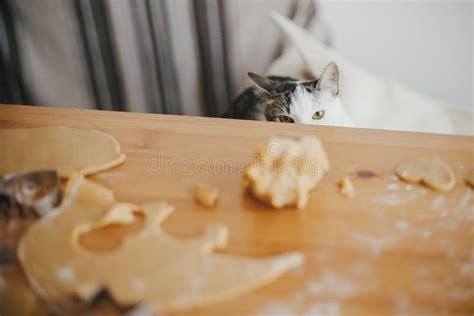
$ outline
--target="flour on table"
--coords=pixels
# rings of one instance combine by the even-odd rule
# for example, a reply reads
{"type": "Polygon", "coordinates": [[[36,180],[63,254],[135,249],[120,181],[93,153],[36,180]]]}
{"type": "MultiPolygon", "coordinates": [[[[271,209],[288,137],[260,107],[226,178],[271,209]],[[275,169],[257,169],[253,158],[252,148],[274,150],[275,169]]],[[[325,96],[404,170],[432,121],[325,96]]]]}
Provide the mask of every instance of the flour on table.
{"type": "Polygon", "coordinates": [[[72,267],[66,266],[65,266],[57,269],[57,277],[63,281],[70,282],[74,280],[75,278],[75,273],[72,267]]]}
{"type": "Polygon", "coordinates": [[[421,238],[424,240],[426,240],[430,238],[432,234],[432,233],[430,229],[423,229],[420,233],[421,238]]]}
{"type": "Polygon", "coordinates": [[[409,225],[407,221],[402,219],[399,219],[395,221],[395,225],[398,230],[403,231],[407,231],[409,227],[409,225]]]}
{"type": "Polygon", "coordinates": [[[373,255],[377,256],[384,250],[394,245],[397,241],[397,237],[393,235],[376,236],[372,236],[366,235],[359,233],[353,233],[352,238],[360,244],[365,246],[371,251],[373,255]]]}
{"type": "Polygon", "coordinates": [[[155,315],[153,308],[150,304],[142,303],[133,308],[133,309],[125,314],[125,316],[151,316],[155,315]]]}
{"type": "Polygon", "coordinates": [[[445,197],[442,195],[438,195],[433,198],[433,199],[430,206],[431,210],[441,210],[441,209],[444,205],[445,201],[445,197]]]}
{"type": "Polygon", "coordinates": [[[472,190],[471,189],[467,189],[465,193],[461,199],[459,203],[459,208],[461,209],[465,209],[469,204],[471,200],[472,192],[472,190]]]}
{"type": "Polygon", "coordinates": [[[389,183],[386,188],[388,189],[386,190],[392,191],[396,191],[400,190],[400,185],[397,183],[389,183]]]}
{"type": "Polygon", "coordinates": [[[271,303],[266,306],[255,314],[257,316],[277,316],[275,315],[282,316],[292,316],[296,314],[294,309],[290,308],[288,305],[281,303],[271,303]]]}
{"type": "Polygon", "coordinates": [[[377,196],[373,198],[373,201],[378,204],[388,206],[396,206],[401,205],[408,204],[412,202],[417,199],[418,195],[404,195],[395,193],[391,193],[387,195],[385,195],[377,196]]]}
{"type": "Polygon", "coordinates": [[[307,316],[337,316],[341,315],[341,307],[339,302],[335,301],[323,301],[325,302],[320,302],[311,304],[307,309],[305,309],[302,315],[307,316]]]}
{"type": "Polygon", "coordinates": [[[134,290],[141,291],[143,291],[144,290],[146,285],[145,284],[144,280],[138,278],[134,278],[131,283],[132,286],[134,290]]]}
{"type": "Polygon", "coordinates": [[[330,271],[326,271],[323,276],[320,280],[315,280],[311,281],[307,284],[306,289],[307,293],[311,295],[319,295],[323,293],[326,294],[333,295],[339,298],[348,298],[358,294],[361,290],[360,286],[352,280],[342,277],[330,271]]]}
{"type": "Polygon", "coordinates": [[[393,299],[394,303],[395,315],[405,316],[410,314],[411,302],[410,298],[404,294],[396,294],[393,299]]]}

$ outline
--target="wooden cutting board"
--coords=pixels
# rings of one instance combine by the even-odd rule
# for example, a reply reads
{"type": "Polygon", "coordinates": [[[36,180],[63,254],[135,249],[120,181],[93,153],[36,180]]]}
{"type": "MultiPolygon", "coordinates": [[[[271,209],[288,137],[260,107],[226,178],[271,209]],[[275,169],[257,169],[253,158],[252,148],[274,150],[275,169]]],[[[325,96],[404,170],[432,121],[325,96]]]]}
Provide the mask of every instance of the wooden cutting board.
{"type": "MultiPolygon", "coordinates": [[[[19,106],[0,106],[0,128],[59,126],[96,129],[112,134],[119,142],[127,158],[123,165],[90,178],[113,190],[118,200],[140,203],[163,199],[176,206],[176,212],[165,222],[164,229],[170,233],[183,238],[197,234],[208,223],[223,223],[230,228],[229,247],[224,251],[231,254],[257,257],[289,251],[302,251],[306,257],[305,265],[288,273],[273,283],[235,299],[187,312],[193,315],[393,315],[446,314],[472,315],[474,311],[474,192],[463,181],[474,165],[474,137],[467,137],[375,130],[310,126],[204,118],[19,106]],[[289,209],[273,210],[262,206],[243,193],[241,187],[241,173],[245,162],[268,137],[283,135],[295,136],[314,135],[320,137],[329,155],[331,170],[311,195],[308,207],[304,210],[289,209]],[[455,189],[448,193],[435,192],[419,185],[401,182],[393,173],[395,165],[406,158],[438,157],[451,166],[458,181],[455,189]],[[205,181],[219,186],[221,190],[218,206],[211,210],[200,207],[194,202],[193,187],[197,181],[205,181]],[[353,199],[339,194],[335,181],[348,174],[354,182],[356,194],[353,199]]],[[[2,264],[0,268],[0,314],[16,292],[38,312],[46,309],[46,305],[31,294],[17,265],[2,264]]],[[[0,241],[2,247],[14,248],[21,232],[32,222],[14,218],[0,220],[0,241]]],[[[100,304],[92,306],[92,311],[116,313],[114,306],[100,304]]]]}

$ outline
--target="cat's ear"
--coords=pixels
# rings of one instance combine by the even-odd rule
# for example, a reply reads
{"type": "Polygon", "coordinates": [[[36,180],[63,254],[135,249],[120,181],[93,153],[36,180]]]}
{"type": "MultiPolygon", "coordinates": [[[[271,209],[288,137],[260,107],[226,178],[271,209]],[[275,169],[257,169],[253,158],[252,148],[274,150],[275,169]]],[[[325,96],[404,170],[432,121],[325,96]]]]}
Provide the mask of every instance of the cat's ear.
{"type": "Polygon", "coordinates": [[[248,73],[249,78],[260,88],[269,93],[272,91],[276,83],[276,82],[269,79],[265,77],[258,75],[254,73],[248,73]]]}
{"type": "Polygon", "coordinates": [[[319,91],[328,93],[335,98],[339,93],[339,73],[337,65],[333,62],[330,62],[324,69],[320,77],[316,86],[316,90],[319,91]]]}

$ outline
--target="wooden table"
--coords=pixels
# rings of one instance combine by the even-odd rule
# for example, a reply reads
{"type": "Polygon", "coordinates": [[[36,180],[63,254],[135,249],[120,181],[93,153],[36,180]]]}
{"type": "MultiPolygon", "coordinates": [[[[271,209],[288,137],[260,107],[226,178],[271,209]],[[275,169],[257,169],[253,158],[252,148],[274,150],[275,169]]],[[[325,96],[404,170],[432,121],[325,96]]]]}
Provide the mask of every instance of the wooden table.
{"type": "MultiPolygon", "coordinates": [[[[177,211],[165,222],[164,230],[183,238],[198,234],[206,223],[223,223],[230,228],[229,246],[225,252],[245,256],[263,256],[289,251],[302,251],[306,257],[305,265],[288,273],[273,283],[233,300],[190,311],[194,315],[285,315],[289,314],[326,315],[427,315],[473,315],[474,309],[474,195],[464,182],[467,172],[474,167],[474,138],[468,137],[356,129],[295,125],[218,119],[19,106],[0,106],[0,128],[63,126],[96,129],[112,134],[120,143],[128,160],[121,166],[90,178],[113,190],[118,200],[140,203],[164,199],[176,206],[177,211]],[[262,206],[241,192],[241,173],[243,163],[267,137],[280,135],[317,135],[323,141],[331,162],[331,170],[312,194],[307,209],[299,211],[294,209],[273,210],[262,206]],[[415,157],[438,157],[450,165],[459,181],[450,193],[435,192],[418,185],[401,182],[393,173],[395,165],[402,160],[415,157]],[[213,210],[203,208],[194,203],[193,184],[199,181],[211,182],[222,190],[218,206],[213,210]],[[348,174],[355,184],[356,196],[351,199],[340,194],[335,181],[348,174]],[[368,171],[373,172],[375,176],[366,178],[368,171]]],[[[46,310],[45,304],[31,295],[17,265],[0,266],[0,307],[18,292],[37,312],[46,310]]],[[[12,218],[0,220],[0,240],[3,247],[14,248],[21,233],[31,221],[12,218]]],[[[114,307],[98,305],[93,310],[114,312],[114,307]]]]}

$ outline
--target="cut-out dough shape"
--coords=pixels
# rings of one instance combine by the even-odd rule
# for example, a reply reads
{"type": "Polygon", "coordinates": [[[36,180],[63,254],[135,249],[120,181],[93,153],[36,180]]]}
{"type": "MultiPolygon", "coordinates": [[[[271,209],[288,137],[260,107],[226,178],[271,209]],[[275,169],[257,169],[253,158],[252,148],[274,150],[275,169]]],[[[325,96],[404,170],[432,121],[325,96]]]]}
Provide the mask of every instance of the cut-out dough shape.
{"type": "Polygon", "coordinates": [[[420,158],[406,161],[399,164],[396,169],[396,174],[402,179],[407,181],[416,183],[420,182],[434,189],[442,191],[449,191],[454,188],[456,182],[455,177],[450,167],[442,161],[438,159],[433,159],[420,158]]]}
{"type": "Polygon", "coordinates": [[[468,174],[465,181],[466,181],[467,184],[472,188],[474,188],[474,169],[472,169],[468,174]]]}
{"type": "Polygon", "coordinates": [[[258,150],[252,162],[247,168],[244,175],[243,184],[246,189],[257,199],[276,208],[281,208],[287,206],[295,206],[302,210],[305,207],[308,201],[309,192],[320,182],[324,175],[329,169],[329,162],[325,151],[319,139],[315,137],[304,137],[300,139],[286,138],[277,138],[271,139],[263,146],[258,150]]]}
{"type": "Polygon", "coordinates": [[[215,186],[205,183],[198,183],[195,188],[195,197],[198,202],[202,205],[208,208],[211,208],[215,206],[217,202],[219,195],[219,189],[215,186]]]}
{"type": "Polygon", "coordinates": [[[348,197],[354,197],[355,193],[354,187],[352,182],[349,176],[344,176],[344,177],[340,179],[337,183],[340,189],[340,192],[344,195],[348,197]]]}
{"type": "Polygon", "coordinates": [[[121,151],[120,146],[116,139],[109,134],[96,130],[61,127],[47,127],[43,128],[21,129],[0,129],[0,156],[2,160],[0,164],[0,176],[13,172],[47,169],[57,169],[62,178],[66,178],[75,173],[87,175],[111,168],[124,162],[125,156],[121,151]]]}
{"type": "Polygon", "coordinates": [[[288,270],[303,263],[305,257],[298,253],[290,253],[259,259],[212,253],[212,249],[226,247],[228,231],[223,225],[209,225],[200,237],[182,240],[174,238],[161,230],[160,225],[173,211],[173,207],[164,202],[159,202],[138,206],[126,203],[117,203],[111,191],[82,177],[70,179],[64,203],[51,215],[41,219],[29,229],[19,243],[18,256],[31,285],[42,297],[51,302],[57,301],[76,295],[85,300],[90,300],[104,287],[119,304],[128,306],[140,303],[152,306],[154,311],[170,311],[186,309],[232,298],[272,281],[288,270]],[[133,221],[135,212],[141,212],[145,218],[142,230],[124,240],[117,250],[98,254],[87,250],[80,245],[79,240],[81,235],[95,229],[114,223],[128,224],[133,221]]]}

